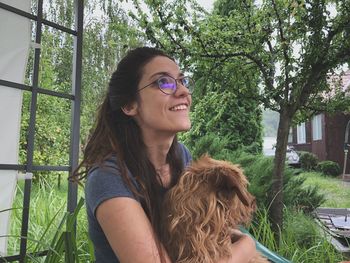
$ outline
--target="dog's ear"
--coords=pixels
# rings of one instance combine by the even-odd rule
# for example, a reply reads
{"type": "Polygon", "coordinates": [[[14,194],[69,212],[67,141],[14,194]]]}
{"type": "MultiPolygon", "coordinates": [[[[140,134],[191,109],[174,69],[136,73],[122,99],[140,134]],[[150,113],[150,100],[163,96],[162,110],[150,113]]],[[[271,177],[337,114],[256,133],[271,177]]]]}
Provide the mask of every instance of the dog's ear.
{"type": "Polygon", "coordinates": [[[212,185],[216,190],[220,194],[228,197],[232,196],[236,194],[245,206],[251,206],[253,199],[247,190],[248,183],[241,169],[237,166],[230,164],[217,166],[212,170],[213,174],[209,177],[212,185]]]}

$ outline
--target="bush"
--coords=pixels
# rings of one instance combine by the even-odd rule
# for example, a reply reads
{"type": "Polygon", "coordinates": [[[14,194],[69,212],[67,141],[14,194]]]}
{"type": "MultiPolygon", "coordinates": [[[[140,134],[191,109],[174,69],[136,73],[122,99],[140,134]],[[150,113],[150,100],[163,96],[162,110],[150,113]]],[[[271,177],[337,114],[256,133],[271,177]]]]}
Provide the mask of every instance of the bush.
{"type": "Polygon", "coordinates": [[[198,158],[202,155],[207,153],[208,154],[213,158],[218,159],[225,159],[226,148],[228,143],[228,138],[223,137],[223,138],[218,137],[216,134],[212,133],[208,133],[197,140],[194,144],[190,145],[185,145],[188,146],[192,155],[193,159],[197,159],[198,158]]]}
{"type": "Polygon", "coordinates": [[[316,167],[316,170],[323,173],[323,174],[332,176],[336,177],[336,176],[340,175],[341,171],[341,169],[338,163],[331,161],[327,160],[329,161],[323,161],[318,163],[316,167]]]}
{"type": "MultiPolygon", "coordinates": [[[[309,263],[330,262],[339,262],[345,260],[345,256],[335,250],[331,243],[327,239],[319,228],[314,219],[314,218],[300,211],[284,209],[283,224],[281,239],[277,243],[274,237],[268,217],[268,211],[264,208],[258,210],[254,217],[253,224],[250,225],[249,232],[261,243],[272,251],[290,260],[289,262],[305,262],[309,263]]],[[[276,259],[274,262],[283,262],[276,259]]]]}
{"type": "Polygon", "coordinates": [[[317,186],[311,186],[305,187],[304,184],[306,178],[298,177],[294,177],[289,180],[284,189],[284,202],[286,206],[298,210],[302,211],[306,213],[311,213],[315,209],[320,206],[325,202],[325,198],[324,194],[320,193],[320,192],[317,186]]]}
{"type": "MultiPolygon", "coordinates": [[[[259,206],[268,207],[272,203],[271,196],[267,193],[271,193],[273,168],[274,165],[273,158],[267,157],[260,155],[254,155],[240,151],[234,151],[230,156],[229,161],[240,164],[243,168],[245,174],[248,178],[250,183],[249,187],[249,191],[255,196],[259,206]]],[[[291,208],[306,211],[304,212],[309,212],[320,206],[324,201],[324,196],[320,193],[316,187],[304,187],[303,183],[306,180],[297,176],[300,171],[301,170],[292,168],[286,165],[284,171],[283,187],[284,195],[284,204],[287,208],[291,208]]]]}
{"type": "MultiPolygon", "coordinates": [[[[210,133],[197,140],[192,147],[192,144],[189,148],[194,159],[196,159],[206,152],[213,158],[216,159],[227,160],[240,165],[244,170],[244,172],[250,182],[249,191],[255,196],[259,206],[265,207],[269,207],[272,201],[270,195],[272,184],[273,164],[273,158],[254,154],[248,153],[246,147],[239,148],[241,150],[231,151],[227,149],[227,138],[220,138],[212,133],[210,133]]],[[[320,206],[324,201],[324,196],[318,191],[316,187],[304,187],[303,184],[305,179],[301,178],[296,175],[300,173],[300,169],[295,169],[286,165],[284,171],[283,187],[284,195],[284,205],[289,208],[302,210],[305,212],[309,212],[320,206]]]]}
{"type": "Polygon", "coordinates": [[[318,159],[316,155],[312,153],[308,152],[300,152],[300,162],[301,168],[307,171],[310,171],[315,170],[318,162],[318,159]]]}
{"type": "Polygon", "coordinates": [[[192,125],[190,130],[182,134],[179,138],[189,148],[203,137],[211,133],[219,140],[226,138],[228,139],[226,149],[235,150],[244,146],[248,146],[256,142],[261,149],[262,141],[262,127],[261,108],[254,98],[248,99],[243,93],[234,93],[226,90],[224,91],[209,91],[195,99],[192,109],[191,114],[192,125]]]}

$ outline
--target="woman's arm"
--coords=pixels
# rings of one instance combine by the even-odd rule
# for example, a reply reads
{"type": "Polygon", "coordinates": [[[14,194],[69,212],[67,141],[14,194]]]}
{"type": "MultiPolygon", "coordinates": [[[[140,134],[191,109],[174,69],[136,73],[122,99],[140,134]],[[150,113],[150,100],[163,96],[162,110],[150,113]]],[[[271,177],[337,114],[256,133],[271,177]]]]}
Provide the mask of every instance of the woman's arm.
{"type": "MultiPolygon", "coordinates": [[[[96,216],[114,252],[121,263],[139,263],[156,263],[161,262],[152,227],[142,207],[136,200],[125,197],[119,197],[107,200],[100,204],[96,211],[96,216]]],[[[166,263],[172,263],[164,249],[163,250],[166,263]]]]}
{"type": "Polygon", "coordinates": [[[238,230],[232,230],[232,234],[234,235],[234,243],[232,244],[231,251],[231,257],[227,259],[223,259],[218,262],[219,263],[246,263],[250,262],[251,259],[255,257],[257,253],[255,241],[249,236],[245,234],[238,230]]]}

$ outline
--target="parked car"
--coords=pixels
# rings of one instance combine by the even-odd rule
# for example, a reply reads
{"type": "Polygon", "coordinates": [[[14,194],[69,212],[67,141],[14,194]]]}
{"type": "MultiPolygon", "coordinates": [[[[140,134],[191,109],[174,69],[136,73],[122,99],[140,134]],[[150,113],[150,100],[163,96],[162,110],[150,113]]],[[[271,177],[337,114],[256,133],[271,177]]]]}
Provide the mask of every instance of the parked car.
{"type": "MultiPolygon", "coordinates": [[[[298,154],[294,149],[292,146],[287,146],[286,157],[286,162],[290,165],[294,167],[299,167],[300,165],[300,158],[298,154]]],[[[272,148],[264,148],[263,150],[263,154],[266,156],[275,156],[275,145],[273,145],[272,148]]]]}

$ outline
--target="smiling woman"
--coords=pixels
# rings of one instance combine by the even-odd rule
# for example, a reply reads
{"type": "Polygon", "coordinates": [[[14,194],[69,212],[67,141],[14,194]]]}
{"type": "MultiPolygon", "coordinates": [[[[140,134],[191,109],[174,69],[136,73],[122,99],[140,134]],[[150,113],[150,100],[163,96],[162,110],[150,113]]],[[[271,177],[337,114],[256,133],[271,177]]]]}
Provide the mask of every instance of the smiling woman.
{"type": "MultiPolygon", "coordinates": [[[[139,96],[138,100],[125,106],[123,110],[126,115],[132,116],[141,129],[145,142],[155,142],[159,140],[159,136],[164,136],[166,144],[170,146],[176,133],[180,131],[188,130],[191,126],[189,118],[189,110],[192,100],[190,95],[193,86],[183,80],[188,78],[184,77],[177,64],[172,60],[167,57],[159,56],[153,59],[147,65],[143,71],[143,75],[139,83],[139,87],[138,92],[139,96]]],[[[154,162],[156,163],[156,167],[164,164],[166,160],[160,160],[155,156],[154,162]]]]}
{"type": "MultiPolygon", "coordinates": [[[[185,146],[177,142],[176,133],[187,130],[191,127],[189,112],[192,101],[193,81],[184,75],[173,59],[158,49],[142,47],[130,51],[119,63],[111,78],[106,96],[100,108],[96,124],[84,151],[84,158],[78,169],[86,168],[75,174],[77,180],[87,177],[85,191],[90,237],[94,245],[96,262],[167,262],[171,262],[159,237],[162,223],[160,218],[162,201],[166,191],[177,183],[180,176],[191,160],[191,155],[185,146]]],[[[240,239],[232,245],[232,257],[219,262],[247,262],[255,249],[254,241],[246,235],[242,235],[240,239]]]]}

